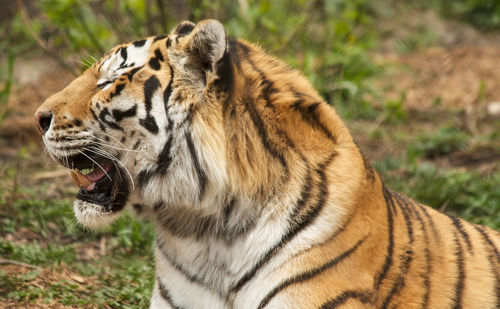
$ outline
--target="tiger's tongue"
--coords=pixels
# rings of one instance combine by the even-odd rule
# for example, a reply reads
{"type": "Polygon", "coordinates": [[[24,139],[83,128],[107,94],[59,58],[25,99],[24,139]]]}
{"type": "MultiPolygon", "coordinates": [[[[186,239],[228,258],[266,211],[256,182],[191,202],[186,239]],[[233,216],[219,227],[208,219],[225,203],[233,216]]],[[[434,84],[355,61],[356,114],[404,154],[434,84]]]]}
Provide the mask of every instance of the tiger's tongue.
{"type": "Polygon", "coordinates": [[[106,176],[111,168],[111,162],[107,162],[101,165],[102,168],[98,167],[94,169],[94,171],[86,175],[84,175],[77,169],[70,171],[70,175],[73,181],[79,188],[84,187],[87,191],[91,191],[96,187],[96,182],[106,176]]]}

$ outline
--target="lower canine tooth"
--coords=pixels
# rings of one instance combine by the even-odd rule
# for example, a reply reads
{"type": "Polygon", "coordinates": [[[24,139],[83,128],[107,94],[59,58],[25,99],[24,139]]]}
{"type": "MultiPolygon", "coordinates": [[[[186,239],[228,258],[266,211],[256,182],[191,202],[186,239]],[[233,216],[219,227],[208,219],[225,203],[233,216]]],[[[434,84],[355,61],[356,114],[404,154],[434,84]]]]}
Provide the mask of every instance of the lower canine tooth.
{"type": "Polygon", "coordinates": [[[80,186],[80,184],[77,176],[75,172],[74,171],[70,171],[70,175],[72,179],[75,184],[75,185],[80,186]]]}

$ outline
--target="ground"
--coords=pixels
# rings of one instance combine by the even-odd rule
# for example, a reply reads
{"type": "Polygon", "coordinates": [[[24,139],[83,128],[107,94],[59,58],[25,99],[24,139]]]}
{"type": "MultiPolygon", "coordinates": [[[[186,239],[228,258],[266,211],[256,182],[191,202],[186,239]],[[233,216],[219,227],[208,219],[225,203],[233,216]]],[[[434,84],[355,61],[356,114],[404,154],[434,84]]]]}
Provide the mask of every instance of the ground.
{"type": "MultiPolygon", "coordinates": [[[[127,216],[107,231],[93,232],[81,229],[72,217],[71,202],[76,190],[65,170],[50,161],[44,152],[39,133],[34,123],[34,111],[45,98],[64,87],[73,77],[55,63],[38,56],[33,59],[18,61],[15,67],[15,86],[8,105],[9,116],[0,126],[0,302],[1,308],[82,308],[99,306],[103,308],[140,307],[147,306],[153,278],[153,264],[151,252],[152,230],[148,223],[138,222],[127,216]]],[[[442,210],[454,212],[469,219],[498,228],[498,193],[493,192],[499,187],[500,155],[499,133],[500,115],[493,110],[500,100],[500,44],[493,38],[472,34],[470,39],[404,53],[397,53],[390,49],[374,53],[371,57],[386,70],[373,82],[379,96],[386,99],[374,103],[376,108],[374,117],[346,120],[360,146],[389,184],[411,196],[442,210]],[[493,198],[491,209],[481,207],[489,202],[493,198]],[[468,203],[477,205],[469,209],[461,206],[468,203]],[[465,197],[462,191],[470,192],[465,197]]]]}

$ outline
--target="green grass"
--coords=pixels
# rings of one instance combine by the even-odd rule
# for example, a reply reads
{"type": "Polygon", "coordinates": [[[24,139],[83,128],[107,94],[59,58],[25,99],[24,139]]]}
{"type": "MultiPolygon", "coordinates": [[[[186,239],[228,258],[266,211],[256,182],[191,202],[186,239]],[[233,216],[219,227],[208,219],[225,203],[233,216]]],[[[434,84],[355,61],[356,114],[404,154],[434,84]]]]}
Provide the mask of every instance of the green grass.
{"type": "MultiPolygon", "coordinates": [[[[73,190],[52,191],[49,184],[38,183],[34,184],[11,171],[15,167],[26,167],[26,162],[33,162],[35,156],[21,150],[22,155],[13,158],[0,168],[2,179],[0,183],[0,258],[32,265],[39,268],[18,267],[13,274],[0,269],[0,299],[17,304],[53,303],[65,305],[114,308],[144,308],[148,306],[154,279],[154,266],[152,248],[154,234],[151,224],[139,221],[126,214],[105,231],[97,232],[84,229],[75,221],[72,208],[73,190]],[[106,241],[106,253],[102,256],[98,252],[89,257],[88,252],[94,248],[98,248],[103,237],[106,241]],[[66,270],[77,276],[75,280],[72,276],[64,275],[66,270]]],[[[59,178],[57,186],[63,187],[67,186],[59,178]]]]}
{"type": "Polygon", "coordinates": [[[452,168],[445,169],[431,162],[421,162],[416,166],[405,165],[400,158],[390,157],[374,164],[376,169],[382,173],[385,182],[390,188],[403,193],[422,203],[443,211],[455,214],[469,221],[490,226],[495,229],[500,229],[500,193],[498,189],[500,182],[500,175],[497,173],[485,176],[475,171],[469,171],[452,168]]]}

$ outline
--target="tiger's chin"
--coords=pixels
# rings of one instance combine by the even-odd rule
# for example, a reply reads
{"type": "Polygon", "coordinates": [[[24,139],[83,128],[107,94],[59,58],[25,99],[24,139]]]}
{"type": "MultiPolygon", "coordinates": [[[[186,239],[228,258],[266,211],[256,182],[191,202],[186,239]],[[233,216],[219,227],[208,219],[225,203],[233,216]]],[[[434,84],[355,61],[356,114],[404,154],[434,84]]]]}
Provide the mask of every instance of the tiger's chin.
{"type": "Polygon", "coordinates": [[[75,216],[79,223],[88,228],[93,229],[101,229],[107,227],[119,217],[121,211],[109,211],[101,205],[96,204],[84,201],[77,199],[73,204],[75,216]]]}

